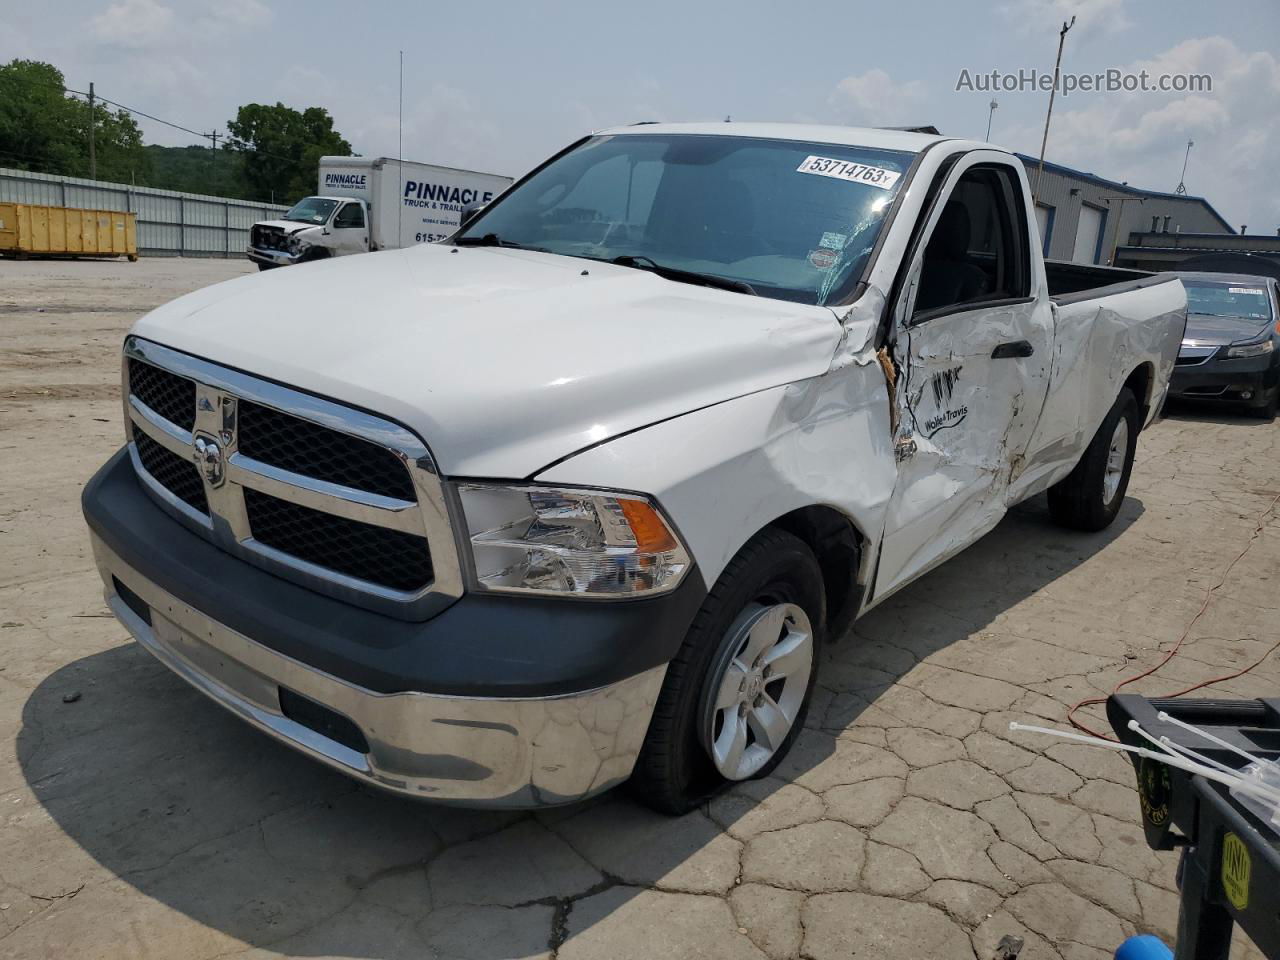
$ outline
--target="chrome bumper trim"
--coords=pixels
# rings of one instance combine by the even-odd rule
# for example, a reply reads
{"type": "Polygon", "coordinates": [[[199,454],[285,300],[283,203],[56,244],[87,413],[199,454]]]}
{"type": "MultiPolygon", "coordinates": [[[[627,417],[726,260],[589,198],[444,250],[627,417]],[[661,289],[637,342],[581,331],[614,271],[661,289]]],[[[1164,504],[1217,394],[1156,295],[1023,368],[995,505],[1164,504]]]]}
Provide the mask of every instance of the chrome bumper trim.
{"type": "Polygon", "coordinates": [[[256,728],[349,776],[395,793],[438,802],[477,807],[529,808],[574,802],[615,786],[631,774],[667,670],[665,664],[611,685],[566,696],[531,699],[465,698],[414,692],[383,694],[363,689],[284,656],[206,616],[142,577],[91,532],[92,545],[110,609],[142,646],[191,685],[256,728]],[[277,688],[286,687],[350,719],[366,737],[370,751],[364,755],[282,715],[277,688]],[[117,593],[112,580],[116,577],[150,607],[150,626],[117,593]]]}

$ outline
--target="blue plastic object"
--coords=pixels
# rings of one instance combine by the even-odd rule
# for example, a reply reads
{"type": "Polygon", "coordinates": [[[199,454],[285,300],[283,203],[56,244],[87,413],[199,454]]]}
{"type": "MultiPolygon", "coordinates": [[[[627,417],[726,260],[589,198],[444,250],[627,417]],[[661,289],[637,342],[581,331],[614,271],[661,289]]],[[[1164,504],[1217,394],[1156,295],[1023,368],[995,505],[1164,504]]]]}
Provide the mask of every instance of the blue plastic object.
{"type": "Polygon", "coordinates": [[[1115,960],[1172,960],[1174,954],[1163,942],[1153,935],[1139,935],[1128,939],[1121,945],[1115,954],[1115,960]]]}

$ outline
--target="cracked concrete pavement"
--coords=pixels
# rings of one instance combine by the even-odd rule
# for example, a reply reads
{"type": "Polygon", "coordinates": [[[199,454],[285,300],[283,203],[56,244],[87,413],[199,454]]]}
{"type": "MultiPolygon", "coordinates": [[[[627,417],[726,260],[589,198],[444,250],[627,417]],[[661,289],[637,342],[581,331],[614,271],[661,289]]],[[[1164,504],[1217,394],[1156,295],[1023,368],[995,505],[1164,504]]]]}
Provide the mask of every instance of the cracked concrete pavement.
{"type": "MultiPolygon", "coordinates": [[[[618,792],[588,804],[538,813],[486,813],[422,806],[370,792],[244,727],[144,654],[106,612],[78,509],[79,487],[121,441],[118,344],[137,314],[184,291],[251,270],[242,261],[0,262],[0,721],[0,958],[178,957],[507,958],[785,958],[912,957],[988,959],[1003,934],[1024,937],[1023,960],[1103,960],[1132,932],[1174,936],[1176,857],[1145,847],[1129,763],[1108,752],[1009,731],[1009,720],[1062,724],[1067,705],[1153,663],[1181,632],[1276,493],[1280,427],[1226,414],[1183,411],[1143,435],[1129,497],[1115,526],[1100,535],[1079,535],[1053,528],[1039,499],[1017,509],[985,540],[888,601],[827,650],[808,728],[774,778],[743,784],[680,820],[657,817],[618,792]]],[[[1275,642],[1280,525],[1273,517],[1196,626],[1182,654],[1137,691],[1156,694],[1240,668],[1275,642]]],[[[1280,665],[1270,660],[1248,676],[1207,689],[1204,694],[1240,697],[1274,694],[1280,665]]],[[[1232,957],[1262,956],[1239,934],[1232,957]]]]}

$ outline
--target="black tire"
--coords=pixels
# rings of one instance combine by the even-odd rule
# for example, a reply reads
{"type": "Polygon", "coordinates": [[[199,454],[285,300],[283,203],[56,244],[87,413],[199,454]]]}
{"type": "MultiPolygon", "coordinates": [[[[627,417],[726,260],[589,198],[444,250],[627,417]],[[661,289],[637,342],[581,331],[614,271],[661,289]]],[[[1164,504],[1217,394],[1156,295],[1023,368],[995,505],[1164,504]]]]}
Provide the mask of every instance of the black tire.
{"type": "Polygon", "coordinates": [[[704,601],[675,657],[670,663],[629,787],[642,801],[661,812],[679,816],[695,807],[730,783],[719,774],[698,737],[702,695],[716,653],[731,626],[749,603],[796,603],[806,612],[813,628],[814,659],[805,698],[791,729],[776,753],[752,778],[766,777],[785,756],[803,726],[817,676],[825,621],[825,599],[821,569],[811,550],[801,539],[785,531],[769,528],[757,534],[734,557],[704,601]]]}
{"type": "Polygon", "coordinates": [[[265,271],[270,270],[276,268],[277,264],[272,264],[259,261],[256,261],[259,271],[265,271]]]}
{"type": "Polygon", "coordinates": [[[1129,388],[1123,388],[1079,462],[1069,475],[1048,490],[1048,502],[1051,515],[1055,522],[1068,528],[1091,532],[1101,531],[1113,522],[1123,502],[1131,474],[1140,422],[1138,403],[1129,388]],[[1118,424],[1122,418],[1127,419],[1128,429],[1127,446],[1118,487],[1109,501],[1106,496],[1104,483],[1110,447],[1118,424]]]}

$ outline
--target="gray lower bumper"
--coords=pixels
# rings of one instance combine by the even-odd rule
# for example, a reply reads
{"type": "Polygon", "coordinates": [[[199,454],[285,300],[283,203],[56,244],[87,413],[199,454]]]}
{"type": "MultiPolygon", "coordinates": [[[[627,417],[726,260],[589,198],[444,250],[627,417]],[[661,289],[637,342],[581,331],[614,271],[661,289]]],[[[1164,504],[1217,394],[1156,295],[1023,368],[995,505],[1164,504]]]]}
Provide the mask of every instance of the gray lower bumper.
{"type": "Polygon", "coordinates": [[[322,762],[372,785],[413,797],[470,806],[531,807],[568,803],[598,793],[625,780],[633,770],[665,673],[665,664],[603,688],[566,696],[536,699],[463,698],[411,692],[384,694],[368,691],[294,661],[215,621],[152,584],[124,562],[94,534],[90,537],[111,610],[139,643],[190,684],[249,723],[322,762]],[[279,703],[281,686],[314,701],[352,721],[369,743],[363,754],[285,716],[279,703]],[[149,606],[150,625],[116,592],[115,578],[149,606]]]}

